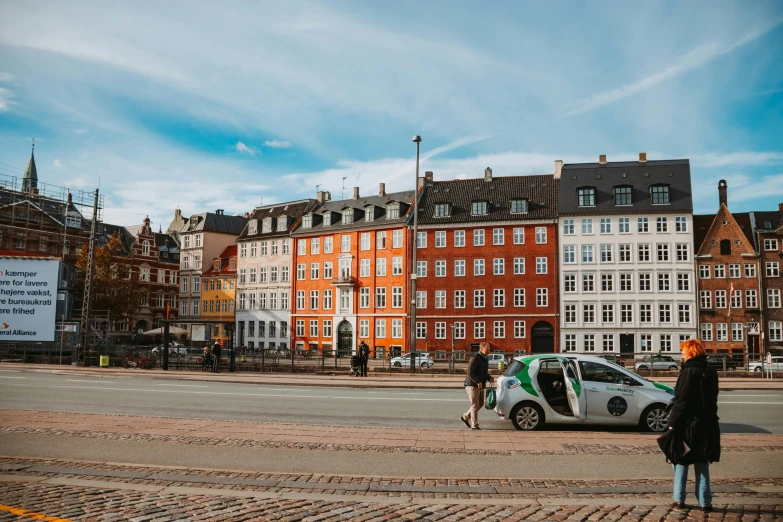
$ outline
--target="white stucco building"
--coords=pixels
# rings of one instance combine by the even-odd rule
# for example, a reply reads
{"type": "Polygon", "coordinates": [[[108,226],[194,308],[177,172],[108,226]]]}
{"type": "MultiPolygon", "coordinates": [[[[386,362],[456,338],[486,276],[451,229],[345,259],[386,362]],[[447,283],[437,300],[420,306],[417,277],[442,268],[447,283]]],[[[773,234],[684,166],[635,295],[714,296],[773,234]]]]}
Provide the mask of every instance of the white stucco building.
{"type": "Polygon", "coordinates": [[[260,207],[254,210],[247,225],[238,238],[237,287],[237,309],[236,313],[237,345],[253,349],[276,348],[290,348],[290,323],[292,267],[292,245],[291,232],[300,225],[302,215],[316,205],[316,200],[306,199],[298,201],[260,207]]]}
{"type": "Polygon", "coordinates": [[[640,161],[607,163],[603,155],[599,163],[563,165],[558,206],[559,222],[560,330],[562,350],[583,353],[619,353],[629,358],[647,353],[669,353],[679,357],[679,341],[696,336],[698,317],[694,266],[693,222],[689,162],[685,160],[646,161],[646,154],[640,154],[640,161]]]}

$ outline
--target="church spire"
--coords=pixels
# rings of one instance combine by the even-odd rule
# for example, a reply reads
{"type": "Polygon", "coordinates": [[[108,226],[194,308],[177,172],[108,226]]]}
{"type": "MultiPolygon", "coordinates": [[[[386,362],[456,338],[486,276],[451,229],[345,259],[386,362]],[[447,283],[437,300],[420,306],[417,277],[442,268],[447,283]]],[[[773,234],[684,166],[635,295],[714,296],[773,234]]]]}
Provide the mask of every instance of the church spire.
{"type": "Polygon", "coordinates": [[[22,186],[22,192],[33,192],[33,190],[37,190],[38,179],[34,156],[34,137],[33,140],[31,156],[24,174],[22,186]]]}

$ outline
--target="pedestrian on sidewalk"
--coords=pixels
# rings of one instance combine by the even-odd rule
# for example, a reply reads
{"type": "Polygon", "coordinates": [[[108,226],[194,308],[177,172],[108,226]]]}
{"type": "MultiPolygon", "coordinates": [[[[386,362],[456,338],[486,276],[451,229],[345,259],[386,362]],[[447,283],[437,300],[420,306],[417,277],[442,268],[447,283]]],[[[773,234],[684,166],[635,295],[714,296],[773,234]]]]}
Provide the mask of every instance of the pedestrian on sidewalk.
{"type": "Polygon", "coordinates": [[[206,369],[212,370],[212,366],[211,351],[210,347],[207,345],[203,347],[202,362],[202,372],[208,370],[206,369]]]}
{"type": "Polygon", "coordinates": [[[367,377],[368,364],[370,353],[370,349],[368,345],[363,341],[360,345],[359,351],[360,363],[360,377],[367,377]]]}
{"type": "Polygon", "coordinates": [[[212,373],[220,373],[219,368],[221,353],[221,348],[220,343],[216,341],[212,347],[212,354],[213,360],[212,373]]]}
{"type": "Polygon", "coordinates": [[[673,465],[675,473],[673,491],[674,501],[671,506],[681,509],[685,507],[688,466],[693,464],[695,475],[695,492],[699,504],[706,513],[712,510],[712,498],[709,473],[709,464],[720,460],[720,433],[717,401],[719,391],[718,374],[715,368],[708,364],[704,347],[698,339],[690,339],[681,343],[682,359],[681,369],[675,388],[675,393],[667,427],[687,445],[687,450],[679,462],[673,465]]]}
{"type": "Polygon", "coordinates": [[[463,423],[467,426],[475,430],[480,430],[477,416],[479,410],[484,406],[484,388],[487,382],[491,383],[493,379],[489,374],[489,365],[487,357],[490,350],[490,344],[487,342],[480,343],[479,351],[471,356],[466,373],[464,384],[470,403],[470,407],[468,411],[460,417],[463,423]]]}

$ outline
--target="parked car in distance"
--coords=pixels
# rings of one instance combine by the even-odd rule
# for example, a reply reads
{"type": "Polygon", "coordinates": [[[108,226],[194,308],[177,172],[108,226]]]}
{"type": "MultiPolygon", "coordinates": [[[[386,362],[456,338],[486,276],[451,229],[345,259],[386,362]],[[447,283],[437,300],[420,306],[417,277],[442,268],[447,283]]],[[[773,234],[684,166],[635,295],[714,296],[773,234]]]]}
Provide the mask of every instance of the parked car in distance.
{"type": "Polygon", "coordinates": [[[618,365],[619,366],[624,366],[624,359],[618,354],[597,354],[596,356],[618,365]]]}
{"type": "Polygon", "coordinates": [[[504,366],[507,367],[509,363],[507,358],[506,358],[505,354],[495,353],[491,353],[487,355],[489,367],[491,369],[499,367],[499,363],[503,362],[504,366]]]}
{"type": "MultiPolygon", "coordinates": [[[[188,355],[187,348],[177,345],[169,347],[169,356],[180,356],[184,357],[188,355]]],[[[163,345],[154,347],[151,351],[151,356],[162,356],[162,351],[163,345]]]]}
{"type": "MultiPolygon", "coordinates": [[[[783,356],[772,356],[772,372],[778,372],[783,371],[783,356]]],[[[762,372],[762,361],[756,361],[749,364],[749,371],[762,372]]],[[[768,371],[770,366],[765,363],[764,362],[763,369],[768,371]]]]}
{"type": "Polygon", "coordinates": [[[641,361],[636,363],[634,367],[636,371],[646,370],[667,371],[678,371],[678,363],[671,356],[651,355],[646,357],[641,361]]]}
{"type": "MultiPolygon", "coordinates": [[[[427,352],[416,352],[416,362],[415,360],[416,367],[423,368],[428,368],[433,366],[434,360],[431,354],[427,352]]],[[[405,355],[391,359],[391,365],[395,367],[410,367],[411,361],[410,353],[405,355]]]]}
{"type": "Polygon", "coordinates": [[[740,362],[735,359],[726,355],[708,355],[707,358],[708,365],[713,367],[717,370],[723,370],[725,360],[725,366],[726,370],[735,370],[739,368],[740,362]]]}

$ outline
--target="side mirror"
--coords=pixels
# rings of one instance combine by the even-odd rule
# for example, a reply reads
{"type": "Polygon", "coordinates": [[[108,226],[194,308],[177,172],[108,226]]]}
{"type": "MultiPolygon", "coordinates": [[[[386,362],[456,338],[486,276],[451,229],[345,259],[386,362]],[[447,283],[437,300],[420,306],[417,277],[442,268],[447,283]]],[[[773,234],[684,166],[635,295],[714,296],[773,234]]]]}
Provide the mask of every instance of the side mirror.
{"type": "Polygon", "coordinates": [[[623,380],[623,384],[627,386],[631,386],[633,383],[633,382],[630,378],[626,377],[624,377],[623,380]]]}

